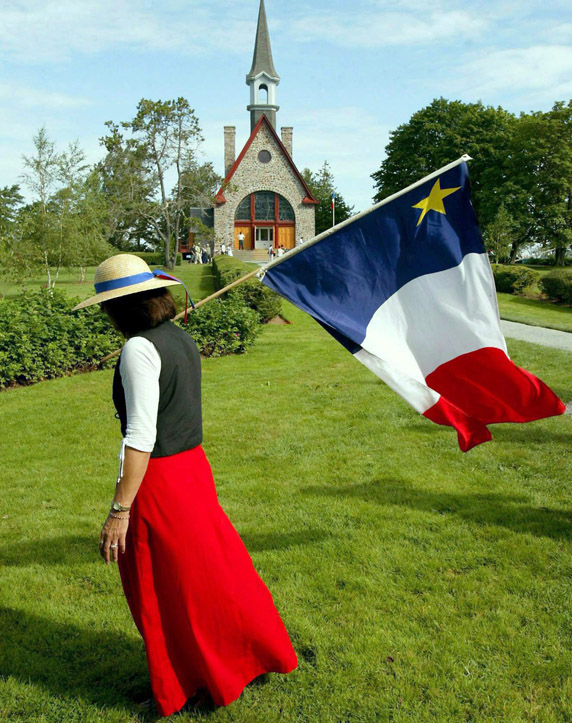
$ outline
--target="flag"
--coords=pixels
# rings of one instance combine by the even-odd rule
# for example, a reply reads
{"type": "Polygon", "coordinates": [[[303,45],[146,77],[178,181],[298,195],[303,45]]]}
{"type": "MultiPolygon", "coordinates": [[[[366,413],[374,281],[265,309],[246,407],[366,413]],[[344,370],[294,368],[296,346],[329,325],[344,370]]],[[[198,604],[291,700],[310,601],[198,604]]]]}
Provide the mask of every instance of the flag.
{"type": "Polygon", "coordinates": [[[335,191],[333,191],[332,194],[331,206],[331,210],[333,210],[335,206],[335,191]]]}
{"type": "Polygon", "coordinates": [[[437,424],[455,427],[463,452],[492,438],[487,424],[502,422],[526,422],[563,413],[566,407],[546,384],[510,360],[500,325],[493,275],[471,203],[467,164],[461,159],[437,172],[288,254],[267,268],[261,281],[313,317],[367,367],[422,414],[437,424]]]}

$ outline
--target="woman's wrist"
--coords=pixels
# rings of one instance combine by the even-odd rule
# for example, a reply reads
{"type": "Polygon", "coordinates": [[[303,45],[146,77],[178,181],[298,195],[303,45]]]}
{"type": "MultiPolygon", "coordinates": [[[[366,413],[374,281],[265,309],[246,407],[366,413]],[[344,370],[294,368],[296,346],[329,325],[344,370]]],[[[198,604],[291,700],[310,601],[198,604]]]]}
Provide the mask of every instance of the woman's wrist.
{"type": "Polygon", "coordinates": [[[115,519],[123,520],[127,520],[131,519],[129,514],[124,514],[120,515],[110,510],[109,515],[109,516],[115,519]]]}

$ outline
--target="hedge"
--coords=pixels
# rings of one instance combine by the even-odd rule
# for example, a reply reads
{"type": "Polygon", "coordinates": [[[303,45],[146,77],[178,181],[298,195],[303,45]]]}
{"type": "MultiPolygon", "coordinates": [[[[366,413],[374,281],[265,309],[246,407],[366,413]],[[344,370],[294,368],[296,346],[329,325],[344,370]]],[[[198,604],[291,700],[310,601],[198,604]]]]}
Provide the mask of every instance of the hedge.
{"type": "Polygon", "coordinates": [[[540,280],[539,285],[544,293],[550,298],[565,304],[572,304],[572,269],[558,269],[544,275],[540,280]]]}
{"type": "Polygon", "coordinates": [[[186,328],[196,343],[202,355],[210,357],[218,357],[229,354],[242,353],[253,344],[257,335],[260,331],[259,315],[252,309],[244,305],[239,297],[230,295],[226,300],[216,299],[188,314],[188,323],[186,328]]]}
{"type": "Polygon", "coordinates": [[[520,266],[513,266],[492,264],[492,266],[496,289],[499,293],[520,294],[526,288],[537,282],[541,275],[539,272],[520,266]]]}
{"type": "MultiPolygon", "coordinates": [[[[228,298],[236,297],[244,304],[257,312],[261,323],[265,323],[281,313],[282,305],[281,297],[255,279],[250,279],[227,293],[228,298]]],[[[216,289],[220,289],[253,270],[253,265],[228,256],[220,256],[213,259],[213,269],[214,281],[216,289]]]]}
{"type": "Polygon", "coordinates": [[[95,369],[102,357],[121,346],[121,338],[97,306],[90,307],[80,314],[70,312],[77,300],[72,300],[63,292],[58,290],[48,291],[43,289],[33,293],[24,293],[15,300],[0,300],[0,388],[15,384],[27,384],[68,374],[74,371],[95,369]]]}
{"type": "MultiPolygon", "coordinates": [[[[160,266],[164,266],[164,254],[161,252],[128,252],[142,259],[150,266],[155,265],[160,266]]],[[[180,266],[182,262],[182,253],[177,253],[175,266],[180,266]]]]}
{"type": "MultiPolygon", "coordinates": [[[[102,358],[120,347],[124,341],[122,336],[112,328],[107,316],[95,305],[77,312],[71,311],[79,299],[70,299],[63,291],[42,289],[33,293],[24,293],[15,300],[0,300],[0,389],[18,384],[29,384],[66,375],[78,371],[91,371],[97,369],[102,358]]],[[[224,301],[216,300],[189,314],[186,330],[191,334],[203,356],[217,356],[244,352],[254,341],[260,330],[259,315],[235,296],[224,301]]]]}

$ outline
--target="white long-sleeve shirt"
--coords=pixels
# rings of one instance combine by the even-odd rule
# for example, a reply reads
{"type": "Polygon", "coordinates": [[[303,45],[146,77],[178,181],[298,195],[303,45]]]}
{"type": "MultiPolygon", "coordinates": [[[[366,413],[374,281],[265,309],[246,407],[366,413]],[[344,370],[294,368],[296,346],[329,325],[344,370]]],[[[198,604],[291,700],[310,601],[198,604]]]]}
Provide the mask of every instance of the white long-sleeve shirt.
{"type": "Polygon", "coordinates": [[[126,433],[123,439],[119,456],[120,462],[118,482],[123,473],[124,450],[126,446],[145,452],[151,452],[155,444],[157,432],[157,422],[159,399],[159,378],[161,370],[161,358],[154,344],[144,337],[133,337],[126,342],[122,350],[119,369],[125,396],[127,423],[126,433]]]}

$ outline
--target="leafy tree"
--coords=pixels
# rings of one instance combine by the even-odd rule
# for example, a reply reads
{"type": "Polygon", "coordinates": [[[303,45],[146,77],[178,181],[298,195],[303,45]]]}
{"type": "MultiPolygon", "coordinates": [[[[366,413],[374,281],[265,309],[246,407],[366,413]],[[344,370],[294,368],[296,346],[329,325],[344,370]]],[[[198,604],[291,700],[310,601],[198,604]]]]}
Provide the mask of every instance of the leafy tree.
{"type": "Polygon", "coordinates": [[[162,247],[165,263],[171,269],[175,264],[178,240],[184,225],[185,209],[190,205],[185,193],[185,178],[196,165],[196,154],[199,143],[203,140],[196,115],[185,98],[169,101],[154,101],[143,99],[139,102],[136,115],[132,120],[118,125],[111,122],[106,123],[110,134],[100,140],[108,152],[104,165],[107,171],[105,181],[115,201],[115,216],[125,228],[143,224],[150,228],[162,247]],[[175,181],[171,192],[167,187],[173,176],[175,181]],[[130,135],[125,138],[122,131],[130,135]]]}
{"type": "Polygon", "coordinates": [[[336,189],[334,177],[329,164],[326,160],[319,171],[315,173],[306,168],[302,171],[302,175],[312,193],[319,203],[316,207],[315,216],[316,226],[315,231],[317,235],[330,228],[333,220],[331,207],[332,197],[334,190],[336,195],[335,202],[335,218],[336,224],[345,220],[352,215],[353,206],[349,206],[342,196],[336,189]]]}
{"type": "Polygon", "coordinates": [[[561,265],[565,263],[565,256],[572,243],[572,100],[566,104],[558,101],[547,113],[536,112],[520,116],[509,150],[508,177],[504,193],[507,205],[516,222],[518,233],[511,250],[511,261],[515,258],[519,245],[526,242],[535,242],[554,250],[556,264],[561,265]]]}
{"type": "Polygon", "coordinates": [[[486,247],[495,262],[500,263],[505,262],[509,257],[515,234],[515,224],[514,220],[505,207],[502,202],[493,221],[484,228],[483,234],[486,247]]]}
{"type": "Polygon", "coordinates": [[[41,128],[34,138],[35,154],[23,157],[25,170],[23,178],[35,198],[24,208],[19,216],[19,235],[20,247],[17,258],[21,261],[26,257],[33,263],[41,264],[46,272],[48,289],[54,287],[62,267],[83,266],[100,261],[110,250],[103,238],[104,221],[106,213],[101,193],[85,160],[85,156],[77,142],[70,143],[67,151],[57,152],[45,129],[41,128]]]}
{"type": "Polygon", "coordinates": [[[430,105],[415,113],[408,122],[400,126],[390,134],[390,140],[386,148],[386,157],[379,168],[372,176],[377,190],[374,199],[375,203],[396,192],[467,153],[474,158],[470,165],[473,203],[482,224],[487,225],[494,220],[500,203],[504,200],[503,187],[507,177],[508,150],[517,122],[516,117],[501,108],[486,107],[481,102],[467,103],[440,98],[434,100],[430,105]]]}
{"type": "Polygon", "coordinates": [[[0,238],[5,238],[9,236],[14,227],[17,217],[18,207],[22,204],[24,199],[20,193],[20,189],[18,185],[13,185],[0,188],[0,238]]]}

